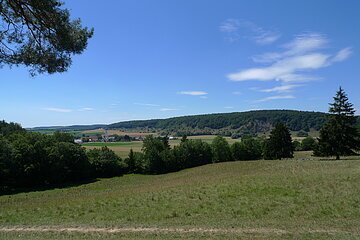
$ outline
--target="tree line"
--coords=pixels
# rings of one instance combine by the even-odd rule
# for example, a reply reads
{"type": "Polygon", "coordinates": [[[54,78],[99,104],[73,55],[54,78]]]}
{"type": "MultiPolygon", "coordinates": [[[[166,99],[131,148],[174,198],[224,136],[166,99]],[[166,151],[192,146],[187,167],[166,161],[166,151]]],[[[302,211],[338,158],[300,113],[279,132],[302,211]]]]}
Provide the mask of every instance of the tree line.
{"type": "Polygon", "coordinates": [[[0,187],[4,189],[11,187],[32,187],[49,186],[93,179],[101,177],[108,177],[119,176],[126,173],[160,174],[212,163],[241,160],[253,160],[262,158],[263,154],[264,140],[259,138],[245,137],[240,141],[230,145],[226,139],[220,136],[215,137],[211,144],[198,140],[188,139],[185,135],[181,140],[180,144],[171,148],[167,137],[157,137],[150,135],[144,138],[142,152],[135,152],[131,150],[127,158],[122,159],[111,150],[106,147],[86,151],[81,145],[75,144],[73,136],[67,133],[57,132],[51,135],[25,131],[19,124],[2,122],[0,124],[0,187]]]}
{"type": "MultiPolygon", "coordinates": [[[[189,139],[185,136],[182,137],[180,144],[171,148],[167,137],[157,137],[150,135],[144,138],[142,152],[134,152],[131,150],[125,161],[128,166],[128,173],[160,174],[177,171],[184,169],[213,163],[233,161],[243,161],[264,159],[268,160],[289,158],[293,157],[294,150],[298,150],[292,141],[289,129],[283,123],[278,123],[271,132],[269,138],[245,136],[239,141],[229,144],[226,138],[217,135],[210,144],[199,139],[189,139]]],[[[312,138],[308,137],[298,144],[307,150],[315,150],[317,142],[312,138]],[[308,143],[311,138],[313,145],[308,143]]]]}

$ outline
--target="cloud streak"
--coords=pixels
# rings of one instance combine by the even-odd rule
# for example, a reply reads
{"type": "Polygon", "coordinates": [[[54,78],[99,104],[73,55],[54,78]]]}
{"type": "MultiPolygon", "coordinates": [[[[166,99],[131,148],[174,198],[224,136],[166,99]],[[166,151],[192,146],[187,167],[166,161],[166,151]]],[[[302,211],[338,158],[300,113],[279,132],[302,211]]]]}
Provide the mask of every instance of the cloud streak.
{"type": "Polygon", "coordinates": [[[147,103],[134,103],[132,104],[141,106],[154,107],[159,107],[161,106],[157,104],[147,103]]]}
{"type": "Polygon", "coordinates": [[[77,111],[91,111],[96,110],[94,108],[86,107],[80,109],[77,111]]]}
{"type": "Polygon", "coordinates": [[[239,40],[241,38],[251,39],[251,40],[260,45],[270,44],[278,40],[282,36],[277,31],[269,30],[260,27],[253,22],[236,19],[226,19],[219,27],[220,31],[226,34],[226,39],[232,42],[239,40]]]}
{"type": "Polygon", "coordinates": [[[72,109],[60,108],[50,107],[46,107],[48,108],[43,108],[43,110],[48,111],[62,113],[68,113],[73,111],[72,109]]]}
{"type": "Polygon", "coordinates": [[[159,110],[163,112],[168,111],[176,111],[179,109],[171,108],[162,108],[159,110]]]}
{"type": "Polygon", "coordinates": [[[274,95],[276,96],[272,96],[264,98],[254,101],[254,102],[258,103],[261,102],[265,102],[275,100],[288,99],[292,99],[296,98],[292,95],[274,95]]]}
{"type": "Polygon", "coordinates": [[[290,92],[295,88],[303,86],[304,85],[297,85],[293,84],[295,85],[285,85],[273,87],[274,88],[262,89],[258,90],[259,92],[263,92],[268,93],[275,92],[279,93],[290,92]]]}
{"type": "Polygon", "coordinates": [[[179,91],[181,92],[178,92],[178,94],[183,95],[200,96],[203,96],[208,94],[207,92],[203,91],[179,91]]]}

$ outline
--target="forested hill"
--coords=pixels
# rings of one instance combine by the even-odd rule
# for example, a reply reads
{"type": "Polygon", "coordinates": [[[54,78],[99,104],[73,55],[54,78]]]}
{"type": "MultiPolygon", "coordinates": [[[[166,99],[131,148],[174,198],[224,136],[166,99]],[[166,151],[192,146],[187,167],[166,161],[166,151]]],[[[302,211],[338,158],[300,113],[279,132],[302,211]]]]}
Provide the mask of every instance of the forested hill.
{"type": "MultiPolygon", "coordinates": [[[[308,131],[312,129],[319,130],[326,121],[328,114],[320,112],[315,112],[288,110],[259,110],[255,111],[226,113],[209,114],[177,117],[165,119],[140,120],[120,122],[107,125],[83,125],[60,127],[40,127],[31,129],[32,131],[51,130],[70,131],[74,130],[79,131],[89,130],[101,128],[110,129],[122,129],[128,131],[148,131],[159,132],[162,134],[176,135],[180,136],[185,135],[198,135],[207,134],[232,135],[255,134],[267,132],[278,122],[284,123],[293,131],[308,131]]],[[[358,117],[358,124],[360,128],[360,117],[358,117]]]]}
{"type": "Polygon", "coordinates": [[[259,110],[257,111],[211,114],[188,116],[178,117],[163,119],[145,120],[121,122],[108,125],[108,128],[135,129],[145,129],[143,128],[165,131],[163,132],[174,133],[179,135],[186,134],[218,134],[229,135],[238,133],[239,134],[251,134],[269,131],[276,122],[284,122],[291,130],[296,131],[302,130],[307,131],[311,129],[319,130],[324,123],[325,123],[327,114],[319,112],[312,112],[288,110],[259,110]]]}

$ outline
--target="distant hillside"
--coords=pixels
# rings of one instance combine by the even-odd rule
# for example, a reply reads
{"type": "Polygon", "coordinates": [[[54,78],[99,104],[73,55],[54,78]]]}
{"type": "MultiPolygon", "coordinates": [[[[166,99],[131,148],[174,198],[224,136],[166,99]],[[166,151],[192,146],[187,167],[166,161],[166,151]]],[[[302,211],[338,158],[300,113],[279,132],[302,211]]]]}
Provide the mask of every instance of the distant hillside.
{"type": "Polygon", "coordinates": [[[239,112],[229,113],[210,114],[178,117],[163,119],[145,120],[121,122],[108,125],[107,128],[134,129],[140,129],[159,130],[165,133],[181,135],[185,134],[189,135],[200,134],[220,134],[224,135],[241,134],[254,134],[268,131],[278,122],[283,122],[293,131],[297,131],[301,130],[305,131],[309,131],[310,129],[319,130],[326,121],[327,114],[319,112],[312,112],[288,110],[260,110],[258,111],[239,112]]]}
{"type": "MultiPolygon", "coordinates": [[[[111,129],[122,129],[128,131],[141,131],[160,132],[161,134],[184,135],[192,135],[217,134],[229,136],[233,135],[254,134],[267,132],[278,122],[283,122],[293,131],[302,131],[319,130],[326,121],[328,114],[320,112],[315,112],[288,110],[260,110],[256,111],[210,114],[187,116],[164,119],[141,120],[120,122],[107,125],[98,124],[96,125],[78,125],[63,127],[41,127],[30,129],[33,131],[55,130],[66,131],[80,131],[91,130],[100,128],[111,129]]],[[[360,117],[358,121],[360,126],[360,117]]]]}
{"type": "Polygon", "coordinates": [[[93,125],[81,125],[63,126],[58,126],[40,127],[36,127],[28,129],[28,130],[35,131],[45,131],[49,130],[52,131],[56,130],[63,131],[79,131],[92,130],[101,128],[105,128],[108,126],[104,124],[95,124],[93,125]]]}

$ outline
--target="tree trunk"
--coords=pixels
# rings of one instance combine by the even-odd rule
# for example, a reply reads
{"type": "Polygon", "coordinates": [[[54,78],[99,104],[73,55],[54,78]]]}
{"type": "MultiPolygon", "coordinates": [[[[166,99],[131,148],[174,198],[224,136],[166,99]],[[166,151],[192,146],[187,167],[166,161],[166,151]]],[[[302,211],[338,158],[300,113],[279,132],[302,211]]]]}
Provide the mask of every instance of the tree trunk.
{"type": "Polygon", "coordinates": [[[337,153],[336,158],[336,160],[340,160],[340,157],[337,153]]]}

